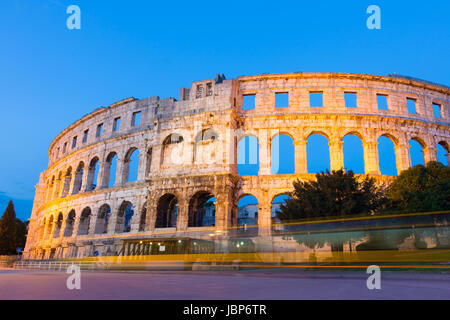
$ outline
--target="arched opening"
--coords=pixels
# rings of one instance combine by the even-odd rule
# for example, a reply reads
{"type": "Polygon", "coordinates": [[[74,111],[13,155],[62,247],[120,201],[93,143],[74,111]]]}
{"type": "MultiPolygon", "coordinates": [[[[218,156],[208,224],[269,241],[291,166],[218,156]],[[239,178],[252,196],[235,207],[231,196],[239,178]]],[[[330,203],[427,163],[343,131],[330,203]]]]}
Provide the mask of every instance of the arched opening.
{"type": "Polygon", "coordinates": [[[146,227],[147,210],[146,207],[144,207],[141,214],[139,224],[139,232],[141,232],[145,231],[146,227]]]}
{"type": "Polygon", "coordinates": [[[419,140],[415,138],[414,138],[409,141],[410,151],[411,166],[413,167],[416,165],[425,165],[423,151],[423,146],[421,142],[419,142],[419,140]]]}
{"type": "Polygon", "coordinates": [[[80,216],[80,220],[79,222],[77,235],[88,235],[89,233],[89,229],[91,217],[91,209],[88,207],[86,207],[82,212],[80,216]]]}
{"type": "Polygon", "coordinates": [[[194,146],[194,163],[205,164],[214,163],[216,159],[216,146],[217,146],[216,142],[218,139],[218,134],[212,129],[205,129],[198,133],[195,139],[194,146]]]}
{"type": "Polygon", "coordinates": [[[280,134],[273,137],[271,145],[271,174],[291,174],[295,173],[295,152],[294,143],[293,139],[289,136],[285,134],[280,134]]]}
{"type": "Polygon", "coordinates": [[[50,216],[47,227],[46,234],[46,239],[47,239],[51,238],[52,234],[53,227],[54,221],[54,217],[52,216],[50,216]]]}
{"type": "Polygon", "coordinates": [[[238,173],[242,176],[246,176],[253,175],[257,176],[259,171],[259,143],[257,138],[253,136],[246,136],[239,141],[238,146],[238,173]]]}
{"type": "Polygon", "coordinates": [[[73,168],[69,167],[66,172],[65,177],[64,175],[64,180],[62,193],[62,197],[66,197],[69,194],[71,182],[72,180],[72,169],[73,168]]]}
{"type": "Polygon", "coordinates": [[[238,210],[237,225],[245,230],[250,226],[254,226],[258,225],[258,202],[257,198],[252,195],[245,195],[238,201],[238,210]]]}
{"type": "Polygon", "coordinates": [[[84,170],[84,163],[82,162],[80,162],[75,173],[74,184],[73,190],[73,194],[76,194],[80,192],[81,190],[83,178],[84,170]]]}
{"type": "Polygon", "coordinates": [[[112,188],[114,185],[116,181],[116,177],[117,163],[118,157],[117,153],[113,152],[111,152],[107,157],[105,163],[104,173],[104,177],[102,185],[106,187],[107,188],[112,188]]]}
{"type": "Polygon", "coordinates": [[[95,234],[106,234],[108,231],[108,225],[110,217],[111,211],[110,206],[107,204],[103,204],[100,208],[98,212],[96,224],[95,229],[95,234]]]}
{"type": "Polygon", "coordinates": [[[99,161],[98,157],[94,157],[91,161],[89,165],[88,172],[87,184],[86,191],[88,191],[95,190],[97,186],[98,180],[98,175],[100,166],[99,165],[99,161]]]}
{"type": "Polygon", "coordinates": [[[330,157],[329,144],[328,140],[325,135],[320,133],[316,133],[309,136],[307,140],[307,144],[306,148],[307,154],[307,173],[316,173],[325,172],[326,170],[330,171],[330,157]]]}
{"type": "Polygon", "coordinates": [[[138,180],[139,162],[139,150],[136,148],[131,148],[127,153],[124,161],[123,176],[123,181],[126,182],[134,182],[138,180]]]}
{"type": "Polygon", "coordinates": [[[442,141],[437,144],[437,161],[441,162],[443,165],[448,166],[448,159],[449,149],[447,143],[443,141],[442,141]]]}
{"type": "Polygon", "coordinates": [[[74,227],[76,214],[74,210],[71,210],[68,215],[67,218],[64,233],[64,237],[68,237],[72,236],[74,227]]]}
{"type": "Polygon", "coordinates": [[[364,157],[364,152],[363,143],[361,139],[357,136],[353,134],[348,134],[342,139],[343,143],[343,147],[344,167],[347,171],[352,170],[356,174],[365,174],[364,157]]]}
{"type": "Polygon", "coordinates": [[[158,228],[163,228],[176,227],[176,225],[178,214],[178,201],[176,197],[172,194],[166,194],[159,199],[157,207],[157,215],[155,227],[158,228]]]}
{"type": "Polygon", "coordinates": [[[215,219],[216,205],[214,196],[210,193],[206,191],[202,191],[195,194],[191,199],[189,203],[189,215],[188,226],[190,227],[215,226],[215,219]]]}
{"type": "Polygon", "coordinates": [[[271,204],[271,208],[272,224],[276,225],[281,223],[280,219],[278,217],[278,213],[280,210],[280,206],[286,202],[287,201],[292,200],[292,198],[291,196],[286,194],[275,196],[271,204]]]}
{"type": "Polygon", "coordinates": [[[182,136],[178,134],[170,134],[163,142],[162,154],[161,157],[161,165],[170,165],[179,164],[183,162],[183,142],[184,140],[182,136]]]}
{"type": "Polygon", "coordinates": [[[380,173],[383,175],[396,176],[397,174],[395,146],[394,142],[389,137],[385,136],[380,136],[378,139],[378,147],[379,165],[380,173]]]}
{"type": "Polygon", "coordinates": [[[127,201],[124,201],[120,207],[119,210],[117,217],[116,227],[115,229],[116,233],[126,233],[131,231],[131,226],[132,218],[134,214],[134,211],[132,203],[127,201]]]}
{"type": "Polygon", "coordinates": [[[54,233],[53,234],[53,238],[58,238],[60,235],[62,225],[63,221],[63,214],[61,213],[60,212],[55,223],[54,233]]]}

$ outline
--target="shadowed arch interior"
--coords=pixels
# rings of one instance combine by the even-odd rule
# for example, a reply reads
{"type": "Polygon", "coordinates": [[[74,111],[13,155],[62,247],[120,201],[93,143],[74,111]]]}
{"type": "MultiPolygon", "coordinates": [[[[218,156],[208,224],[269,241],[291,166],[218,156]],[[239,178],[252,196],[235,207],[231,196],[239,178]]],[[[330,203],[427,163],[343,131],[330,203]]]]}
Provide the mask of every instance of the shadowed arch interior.
{"type": "Polygon", "coordinates": [[[71,210],[68,215],[66,219],[65,231],[64,232],[64,237],[68,237],[72,236],[75,222],[76,215],[75,210],[71,210]]]}
{"type": "Polygon", "coordinates": [[[99,209],[97,216],[97,219],[95,229],[95,234],[106,234],[108,231],[108,226],[110,218],[111,210],[110,206],[107,204],[103,204],[99,209]]]}
{"type": "Polygon", "coordinates": [[[194,195],[191,199],[189,203],[189,217],[188,226],[190,227],[215,226],[215,214],[216,208],[214,195],[206,191],[200,191],[194,195]]]}
{"type": "Polygon", "coordinates": [[[178,201],[174,194],[166,194],[159,199],[157,207],[157,215],[155,227],[158,228],[163,228],[176,227],[176,225],[178,214],[178,201]]]}

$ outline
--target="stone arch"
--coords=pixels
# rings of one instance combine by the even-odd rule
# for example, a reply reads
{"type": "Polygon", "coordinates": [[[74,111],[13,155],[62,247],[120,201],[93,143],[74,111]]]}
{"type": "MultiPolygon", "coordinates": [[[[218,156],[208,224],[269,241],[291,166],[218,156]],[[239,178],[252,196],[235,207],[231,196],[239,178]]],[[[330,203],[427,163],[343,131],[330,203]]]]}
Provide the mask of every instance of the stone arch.
{"type": "Polygon", "coordinates": [[[215,162],[217,154],[217,150],[216,149],[219,136],[215,130],[208,128],[209,129],[204,129],[199,132],[195,138],[194,143],[193,157],[194,163],[206,164],[215,162]]]}
{"type": "Polygon", "coordinates": [[[127,201],[123,201],[119,209],[116,220],[115,232],[118,233],[126,233],[131,231],[131,226],[132,218],[134,214],[134,210],[133,205],[131,202],[127,201]]]}
{"type": "Polygon", "coordinates": [[[87,182],[86,191],[91,191],[96,189],[98,184],[98,177],[100,166],[99,164],[100,162],[99,158],[96,155],[90,162],[88,170],[87,182]]]}
{"type": "Polygon", "coordinates": [[[325,137],[329,142],[330,140],[331,134],[324,130],[311,129],[307,131],[307,132],[304,136],[304,140],[307,141],[311,136],[316,135],[321,135],[325,137]]]}
{"type": "Polygon", "coordinates": [[[341,141],[343,142],[342,151],[343,152],[344,168],[347,170],[352,170],[356,174],[365,174],[364,147],[364,142],[361,135],[355,131],[351,131],[344,135],[341,141]]]}
{"type": "Polygon", "coordinates": [[[118,155],[115,151],[111,151],[106,158],[105,163],[104,161],[103,180],[102,185],[107,188],[109,188],[113,187],[116,181],[118,155]]]}
{"type": "Polygon", "coordinates": [[[409,141],[409,152],[411,167],[413,167],[416,165],[425,165],[424,154],[424,149],[426,146],[425,142],[420,138],[418,137],[412,137],[409,141]]]}
{"type": "Polygon", "coordinates": [[[76,214],[75,210],[72,209],[67,216],[66,221],[64,233],[64,237],[69,237],[73,235],[73,232],[75,224],[76,214]]]}
{"type": "Polygon", "coordinates": [[[65,197],[69,194],[72,180],[72,168],[70,165],[66,172],[64,176],[64,180],[62,194],[62,195],[60,196],[65,197]]]}
{"type": "Polygon", "coordinates": [[[97,215],[96,223],[95,228],[95,234],[106,234],[108,231],[108,226],[111,214],[111,209],[109,205],[107,204],[103,204],[99,209],[97,215]]]}
{"type": "Polygon", "coordinates": [[[238,142],[238,173],[243,176],[250,175],[258,175],[259,171],[259,141],[256,136],[251,134],[247,134],[242,137],[238,142]]]}
{"type": "Polygon", "coordinates": [[[157,214],[155,226],[157,228],[163,228],[176,227],[176,225],[178,214],[178,198],[173,194],[169,193],[164,195],[158,200],[157,209],[157,214]]]}
{"type": "Polygon", "coordinates": [[[258,225],[259,203],[258,199],[253,195],[248,193],[244,193],[239,197],[237,202],[238,210],[237,225],[240,227],[244,227],[245,230],[247,226],[254,226],[258,225]]]}
{"type": "Polygon", "coordinates": [[[77,233],[77,235],[88,235],[89,233],[89,228],[92,215],[92,212],[90,207],[87,207],[83,209],[80,215],[77,233]]]}
{"type": "Polygon", "coordinates": [[[327,134],[320,131],[312,131],[307,137],[306,141],[307,141],[306,147],[307,169],[307,173],[319,173],[326,170],[330,171],[331,162],[330,159],[330,154],[329,141],[327,134]]]}
{"type": "Polygon", "coordinates": [[[162,144],[161,159],[160,161],[161,165],[170,165],[177,164],[182,162],[183,152],[182,146],[184,141],[184,137],[177,133],[172,133],[164,139],[162,144]]]}
{"type": "Polygon", "coordinates": [[[192,227],[215,226],[215,214],[216,210],[215,199],[214,195],[208,191],[199,191],[192,196],[189,202],[188,221],[188,227],[192,227]]]}
{"type": "Polygon", "coordinates": [[[357,137],[364,143],[366,142],[365,138],[359,131],[352,129],[351,130],[345,131],[346,132],[342,135],[341,142],[346,136],[350,135],[353,135],[357,137]]]}
{"type": "Polygon", "coordinates": [[[381,134],[377,140],[377,145],[379,162],[378,164],[381,175],[385,175],[396,176],[398,172],[397,163],[397,157],[395,149],[398,144],[399,140],[393,136],[389,134],[381,134]]]}
{"type": "Polygon", "coordinates": [[[399,145],[400,143],[400,139],[398,138],[394,135],[388,132],[384,132],[379,135],[379,139],[381,137],[385,137],[389,139],[393,142],[395,147],[399,145]]]}
{"type": "Polygon", "coordinates": [[[133,147],[129,149],[125,155],[123,166],[122,178],[122,182],[124,183],[137,181],[138,179],[139,165],[139,155],[140,153],[138,148],[134,147],[133,147]]]}
{"type": "Polygon", "coordinates": [[[84,162],[80,162],[76,170],[74,180],[73,194],[76,194],[80,192],[82,187],[84,171],[84,162]]]}
{"type": "Polygon", "coordinates": [[[58,238],[60,235],[61,230],[63,221],[63,216],[62,212],[60,212],[57,217],[55,224],[55,226],[53,234],[53,238],[58,238]]]}

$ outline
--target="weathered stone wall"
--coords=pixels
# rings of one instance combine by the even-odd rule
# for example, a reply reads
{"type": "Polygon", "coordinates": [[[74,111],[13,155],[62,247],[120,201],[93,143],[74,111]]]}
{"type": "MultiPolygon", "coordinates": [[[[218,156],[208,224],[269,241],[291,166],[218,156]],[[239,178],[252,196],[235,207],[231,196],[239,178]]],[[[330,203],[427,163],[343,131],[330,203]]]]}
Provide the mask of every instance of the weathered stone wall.
{"type": "Polygon", "coordinates": [[[141,100],[130,98],[96,110],[71,125],[55,138],[49,149],[49,167],[40,177],[36,192],[25,255],[32,258],[54,258],[90,255],[95,251],[105,254],[114,254],[124,237],[149,237],[172,233],[190,234],[203,228],[189,226],[190,204],[199,194],[208,192],[216,198],[216,229],[224,230],[236,224],[238,200],[248,193],[258,198],[259,208],[258,223],[261,230],[268,230],[271,223],[271,205],[274,198],[291,190],[293,179],[314,179],[306,170],[306,141],[311,134],[320,133],[327,137],[330,147],[331,170],[343,167],[342,138],[348,134],[357,135],[363,141],[365,172],[382,181],[390,182],[390,178],[379,174],[377,140],[382,135],[391,138],[395,145],[397,168],[399,172],[410,167],[409,140],[414,138],[422,144],[425,162],[436,160],[436,147],[439,143],[448,149],[450,133],[449,126],[450,88],[407,79],[353,74],[311,73],[289,74],[249,76],[228,80],[221,78],[194,82],[190,88],[181,90],[180,101],[170,98],[153,97],[141,100]],[[295,175],[271,175],[271,141],[278,134],[287,134],[293,139],[295,148],[295,175]],[[237,171],[237,141],[248,135],[256,136],[259,144],[259,175],[240,177],[237,171]],[[178,205],[178,219],[175,228],[156,228],[159,200],[169,193],[176,197],[178,205]],[[124,203],[132,203],[134,213],[128,233],[117,232],[117,225],[124,222],[119,212],[124,203]],[[137,181],[128,182],[127,175],[130,156],[134,150],[139,150],[139,168],[137,181]],[[107,233],[98,234],[100,209],[104,205],[109,205],[110,211],[107,233]],[[78,235],[81,214],[86,208],[90,208],[89,232],[85,235],[78,235]],[[110,159],[116,153],[118,157],[115,184],[108,188],[110,159]],[[309,92],[323,91],[323,107],[309,107],[309,92]],[[289,108],[276,108],[275,93],[289,93],[289,108]],[[92,190],[92,174],[89,168],[94,159],[99,161],[100,169],[96,187],[92,190]],[[344,92],[357,93],[357,108],[345,108],[344,92]],[[255,94],[255,110],[242,110],[243,95],[255,94]],[[377,110],[377,94],[388,95],[388,110],[377,110]],[[65,234],[69,214],[73,209],[75,216],[72,235],[65,234]],[[407,113],[406,98],[415,98],[417,113],[407,113]],[[432,102],[441,105],[441,119],[433,116],[432,102]],[[133,126],[133,115],[141,111],[141,124],[133,126]],[[114,119],[121,118],[120,130],[113,131],[114,119]],[[103,124],[102,137],[95,136],[98,124],[103,124]],[[87,141],[82,142],[85,130],[89,130],[87,141]],[[76,172],[79,167],[84,167],[83,177],[76,172]],[[75,135],[78,143],[72,148],[75,135]]]}

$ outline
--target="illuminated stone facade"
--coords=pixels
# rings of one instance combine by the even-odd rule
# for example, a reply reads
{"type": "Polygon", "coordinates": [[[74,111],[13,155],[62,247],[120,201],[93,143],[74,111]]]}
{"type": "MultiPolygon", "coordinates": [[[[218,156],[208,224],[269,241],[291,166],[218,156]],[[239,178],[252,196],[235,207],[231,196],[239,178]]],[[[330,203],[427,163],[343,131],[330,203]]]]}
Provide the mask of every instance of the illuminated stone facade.
{"type": "Polygon", "coordinates": [[[328,139],[330,151],[330,166],[332,170],[343,167],[342,138],[353,133],[363,141],[365,172],[380,181],[390,182],[392,177],[380,175],[378,160],[377,140],[381,136],[387,136],[394,142],[397,168],[399,172],[410,167],[409,142],[413,138],[423,146],[425,162],[436,160],[436,147],[439,143],[448,151],[450,136],[450,91],[448,87],[404,77],[335,73],[294,73],[287,74],[248,76],[228,80],[221,76],[209,80],[194,82],[189,89],[181,88],[180,99],[153,97],[141,100],[130,98],[96,110],[77,121],[58,135],[49,147],[49,166],[41,175],[37,187],[24,256],[33,259],[46,259],[91,256],[95,251],[102,255],[117,255],[122,240],[158,237],[195,236],[210,229],[226,233],[227,229],[237,225],[237,202],[245,195],[254,195],[258,201],[258,223],[260,234],[270,233],[272,202],[276,196],[290,192],[295,179],[314,179],[314,175],[307,173],[306,158],[306,141],[311,134],[320,133],[328,139]],[[271,175],[271,143],[274,136],[285,133],[293,139],[295,148],[295,174],[271,175]],[[242,138],[249,135],[257,137],[259,145],[259,176],[239,176],[237,162],[237,145],[242,138]],[[198,205],[213,196],[216,201],[215,221],[212,228],[199,225],[196,220],[198,205]],[[130,159],[134,152],[139,152],[139,167],[136,181],[129,181],[130,159]],[[319,108],[310,106],[310,92],[322,92],[323,106],[319,108]],[[279,93],[288,93],[289,107],[275,107],[275,96],[279,93]],[[344,102],[344,93],[356,93],[357,108],[347,108],[344,102]],[[255,95],[255,108],[250,110],[243,110],[243,97],[247,95],[255,95]],[[377,95],[387,96],[388,110],[378,110],[377,95]],[[414,99],[417,113],[408,113],[406,98],[414,99]],[[115,155],[117,160],[116,171],[112,172],[111,166],[115,155]],[[433,113],[433,105],[440,108],[440,118],[433,113]],[[115,185],[110,185],[112,174],[115,178],[115,185]]]}

